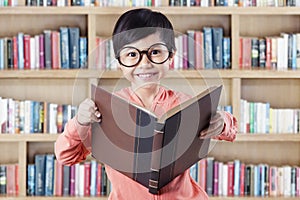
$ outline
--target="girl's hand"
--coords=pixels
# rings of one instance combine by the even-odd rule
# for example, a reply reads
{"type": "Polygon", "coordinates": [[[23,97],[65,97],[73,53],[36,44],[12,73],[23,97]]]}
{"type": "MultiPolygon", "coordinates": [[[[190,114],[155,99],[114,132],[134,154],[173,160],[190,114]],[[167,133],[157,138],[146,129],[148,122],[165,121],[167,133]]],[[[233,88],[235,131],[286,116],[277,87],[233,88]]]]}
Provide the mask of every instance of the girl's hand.
{"type": "Polygon", "coordinates": [[[88,98],[81,102],[78,109],[77,118],[78,123],[82,125],[88,125],[91,123],[96,122],[100,122],[101,120],[101,114],[98,110],[98,109],[95,104],[91,99],[88,98]]]}
{"type": "Polygon", "coordinates": [[[217,113],[212,117],[208,128],[200,132],[200,134],[199,138],[202,139],[211,138],[215,136],[217,136],[222,132],[224,125],[224,113],[217,111],[217,113]]]}

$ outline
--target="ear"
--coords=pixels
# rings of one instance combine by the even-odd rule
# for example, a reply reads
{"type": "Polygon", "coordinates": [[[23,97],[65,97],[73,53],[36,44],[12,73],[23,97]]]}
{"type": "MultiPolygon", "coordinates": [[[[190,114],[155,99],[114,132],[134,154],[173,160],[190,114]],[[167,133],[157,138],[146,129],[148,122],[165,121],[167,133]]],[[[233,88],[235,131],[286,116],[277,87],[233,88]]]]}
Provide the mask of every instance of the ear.
{"type": "Polygon", "coordinates": [[[174,51],[169,58],[170,64],[173,62],[176,52],[177,51],[174,51]]]}

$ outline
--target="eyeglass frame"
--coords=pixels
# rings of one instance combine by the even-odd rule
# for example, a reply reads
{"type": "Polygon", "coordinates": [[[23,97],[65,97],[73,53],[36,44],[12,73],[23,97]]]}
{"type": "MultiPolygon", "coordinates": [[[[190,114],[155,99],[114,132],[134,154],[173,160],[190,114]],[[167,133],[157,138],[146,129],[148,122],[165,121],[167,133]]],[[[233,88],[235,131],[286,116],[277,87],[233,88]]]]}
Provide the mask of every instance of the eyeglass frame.
{"type": "Polygon", "coordinates": [[[155,64],[162,64],[166,62],[173,54],[173,53],[172,49],[167,46],[166,44],[162,43],[156,43],[154,44],[153,44],[146,50],[141,51],[135,47],[131,46],[126,46],[122,48],[118,51],[118,53],[115,58],[116,58],[121,65],[125,67],[133,67],[139,64],[141,61],[143,57],[143,53],[144,55],[145,53],[149,61],[155,64]],[[120,52],[126,48],[131,48],[137,50],[140,56],[139,59],[136,64],[132,65],[129,66],[122,63],[120,59],[120,52]],[[161,45],[165,46],[168,50],[168,57],[163,61],[158,63],[158,62],[151,61],[153,60],[149,57],[148,51],[154,46],[157,45],[161,45]]]}

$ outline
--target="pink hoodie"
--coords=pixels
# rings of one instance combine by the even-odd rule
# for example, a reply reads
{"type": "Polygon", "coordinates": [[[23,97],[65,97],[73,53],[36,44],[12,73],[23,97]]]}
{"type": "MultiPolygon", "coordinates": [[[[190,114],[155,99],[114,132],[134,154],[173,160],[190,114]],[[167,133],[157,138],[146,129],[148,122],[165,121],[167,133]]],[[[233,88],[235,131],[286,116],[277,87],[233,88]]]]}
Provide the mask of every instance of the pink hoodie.
{"type": "MultiPolygon", "coordinates": [[[[160,190],[158,195],[154,195],[148,192],[148,189],[124,175],[106,165],[105,168],[113,189],[110,194],[109,199],[110,200],[150,199],[173,200],[204,200],[208,199],[206,192],[190,177],[189,170],[186,171],[177,177],[167,185],[160,190]]],[[[71,165],[85,160],[87,155],[91,153],[91,126],[83,126],[78,123],[76,117],[75,117],[67,123],[64,131],[58,138],[55,144],[55,152],[57,160],[66,165],[71,165]]],[[[168,110],[189,98],[189,96],[182,93],[172,91],[161,87],[158,94],[155,98],[152,104],[151,111],[155,112],[158,116],[162,114],[167,110],[168,110]]],[[[237,128],[236,119],[230,114],[225,111],[225,125],[221,134],[216,138],[230,141],[234,141],[237,128]]],[[[120,96],[132,102],[142,105],[140,100],[130,88],[126,88],[116,93],[120,96]]]]}

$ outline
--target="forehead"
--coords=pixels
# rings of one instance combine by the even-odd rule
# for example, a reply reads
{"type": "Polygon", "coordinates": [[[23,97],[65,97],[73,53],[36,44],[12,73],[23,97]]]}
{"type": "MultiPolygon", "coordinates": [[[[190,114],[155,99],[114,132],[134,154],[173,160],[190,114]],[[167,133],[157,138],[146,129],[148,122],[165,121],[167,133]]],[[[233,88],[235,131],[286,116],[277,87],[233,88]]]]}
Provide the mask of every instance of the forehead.
{"type": "Polygon", "coordinates": [[[147,48],[156,43],[163,43],[163,42],[160,37],[159,33],[155,33],[153,34],[152,34],[141,39],[134,42],[130,43],[126,45],[125,44],[125,48],[127,46],[131,46],[135,47],[139,49],[142,49],[147,48]]]}

